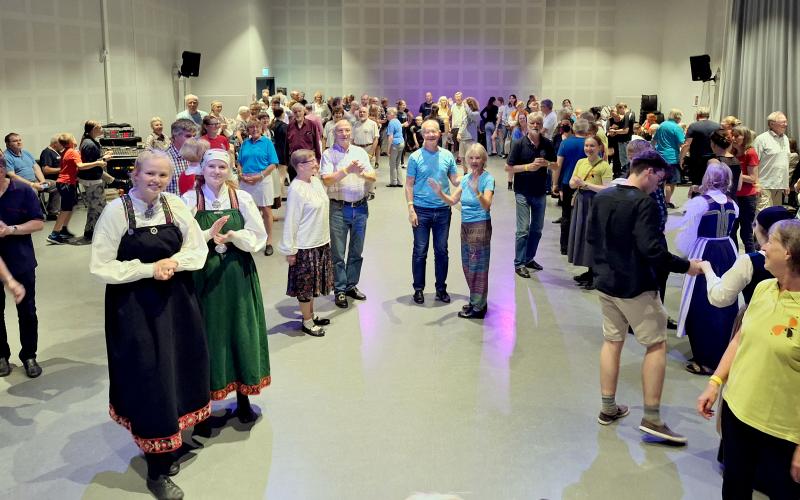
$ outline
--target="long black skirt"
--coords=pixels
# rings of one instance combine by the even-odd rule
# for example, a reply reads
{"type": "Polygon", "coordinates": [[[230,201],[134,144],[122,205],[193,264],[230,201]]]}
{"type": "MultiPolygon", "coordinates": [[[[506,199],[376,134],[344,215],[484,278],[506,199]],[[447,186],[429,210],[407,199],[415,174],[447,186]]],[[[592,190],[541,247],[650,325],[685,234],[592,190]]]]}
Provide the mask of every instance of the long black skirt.
{"type": "Polygon", "coordinates": [[[110,385],[110,416],[117,422],[130,430],[137,445],[146,453],[163,453],[176,450],[182,443],[180,431],[204,420],[210,415],[209,360],[201,315],[190,272],[178,272],[171,280],[159,281],[152,278],[124,284],[108,285],[106,289],[105,323],[110,385]]]}

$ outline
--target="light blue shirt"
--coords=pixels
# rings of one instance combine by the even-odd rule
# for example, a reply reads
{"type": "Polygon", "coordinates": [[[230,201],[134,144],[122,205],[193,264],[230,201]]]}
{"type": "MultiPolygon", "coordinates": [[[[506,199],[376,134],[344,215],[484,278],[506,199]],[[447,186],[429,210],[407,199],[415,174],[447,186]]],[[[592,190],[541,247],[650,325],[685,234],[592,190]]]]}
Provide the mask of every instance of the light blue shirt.
{"type": "Polygon", "coordinates": [[[679,124],[672,120],[665,120],[659,127],[654,136],[656,151],[661,154],[667,163],[673,165],[679,163],[680,147],[685,141],[685,134],[679,124]]]}
{"type": "Polygon", "coordinates": [[[189,114],[188,110],[184,110],[176,114],[176,119],[188,119],[194,121],[197,126],[200,127],[202,126],[202,119],[209,113],[199,110],[194,114],[189,114]]]}
{"type": "Polygon", "coordinates": [[[37,182],[34,169],[35,159],[32,154],[25,150],[22,150],[19,156],[15,155],[9,148],[4,154],[7,166],[7,170],[28,181],[37,182]]]}
{"type": "MultiPolygon", "coordinates": [[[[489,220],[491,219],[489,210],[485,210],[478,199],[470,184],[472,177],[472,172],[462,178],[460,186],[462,190],[461,200],[462,210],[462,222],[467,223],[489,220]]],[[[484,171],[478,179],[478,192],[482,193],[487,190],[494,192],[495,188],[495,181],[492,175],[488,171],[484,171]]]]}
{"type": "Polygon", "coordinates": [[[451,152],[440,147],[434,154],[423,147],[410,155],[407,166],[407,176],[414,177],[414,197],[413,202],[415,206],[426,208],[440,208],[448,206],[433,190],[428,184],[428,178],[432,178],[442,186],[443,193],[450,194],[450,186],[449,176],[457,174],[456,162],[451,152]]]}
{"type": "Polygon", "coordinates": [[[404,142],[402,130],[402,126],[399,120],[395,118],[389,121],[386,134],[392,137],[392,145],[396,146],[404,142]]]}
{"type": "Polygon", "coordinates": [[[258,140],[254,142],[249,138],[245,139],[240,147],[239,156],[239,162],[242,168],[242,173],[248,175],[257,174],[269,167],[271,165],[279,163],[278,157],[272,141],[265,136],[261,136],[258,140]]]}

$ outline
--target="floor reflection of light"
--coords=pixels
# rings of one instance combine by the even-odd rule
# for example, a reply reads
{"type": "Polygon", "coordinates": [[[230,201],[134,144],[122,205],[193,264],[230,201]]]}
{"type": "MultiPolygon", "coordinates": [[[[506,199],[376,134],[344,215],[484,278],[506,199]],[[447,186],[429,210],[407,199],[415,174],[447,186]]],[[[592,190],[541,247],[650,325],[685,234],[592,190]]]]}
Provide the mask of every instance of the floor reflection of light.
{"type": "MultiPolygon", "coordinates": [[[[515,286],[496,286],[490,292],[489,312],[483,322],[483,338],[478,387],[478,403],[482,409],[508,414],[511,410],[509,389],[510,383],[510,359],[516,345],[516,313],[515,286]]],[[[497,283],[515,283],[514,273],[498,269],[494,276],[500,275],[497,283]]]]}

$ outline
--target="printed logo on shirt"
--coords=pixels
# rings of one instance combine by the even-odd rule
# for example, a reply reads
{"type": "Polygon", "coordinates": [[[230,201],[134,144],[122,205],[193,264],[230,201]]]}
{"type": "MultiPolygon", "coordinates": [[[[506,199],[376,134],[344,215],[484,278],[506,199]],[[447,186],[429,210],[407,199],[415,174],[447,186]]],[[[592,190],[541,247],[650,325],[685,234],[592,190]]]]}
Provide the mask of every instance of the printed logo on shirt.
{"type": "Polygon", "coordinates": [[[798,321],[795,317],[791,317],[787,320],[788,325],[784,325],[780,324],[776,325],[771,328],[771,332],[773,336],[780,336],[781,334],[785,334],[787,338],[792,338],[794,334],[794,329],[798,327],[798,321]]]}

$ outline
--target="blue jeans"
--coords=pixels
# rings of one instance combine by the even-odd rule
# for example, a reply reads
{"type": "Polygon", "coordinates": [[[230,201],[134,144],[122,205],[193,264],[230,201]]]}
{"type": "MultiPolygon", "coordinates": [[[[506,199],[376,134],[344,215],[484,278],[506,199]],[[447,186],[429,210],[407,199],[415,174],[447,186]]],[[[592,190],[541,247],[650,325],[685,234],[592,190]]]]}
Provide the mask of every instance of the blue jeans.
{"type": "Polygon", "coordinates": [[[368,206],[364,204],[357,207],[343,206],[335,201],[331,201],[329,216],[331,239],[331,249],[334,272],[334,292],[345,292],[351,290],[358,284],[363,260],[362,255],[368,216],[368,206]],[[345,260],[345,252],[347,248],[347,255],[345,260]]]}
{"type": "Polygon", "coordinates": [[[435,265],[435,287],[437,291],[446,291],[446,281],[448,270],[448,240],[451,217],[451,207],[427,208],[414,206],[418,221],[417,227],[412,228],[414,237],[412,259],[413,290],[424,290],[425,286],[426,262],[431,232],[433,235],[433,241],[435,265]]]}
{"type": "Polygon", "coordinates": [[[515,257],[514,264],[515,268],[522,266],[535,258],[542,233],[546,204],[546,195],[532,196],[527,196],[520,194],[515,194],[516,206],[516,228],[515,257]]]}
{"type": "Polygon", "coordinates": [[[495,150],[497,154],[503,154],[510,153],[504,150],[505,139],[509,132],[506,126],[502,124],[497,126],[497,137],[495,141],[495,150]]]}
{"type": "Polygon", "coordinates": [[[485,144],[487,152],[491,154],[493,150],[493,142],[492,135],[495,130],[496,126],[495,122],[488,122],[484,124],[485,136],[485,144]]]}

